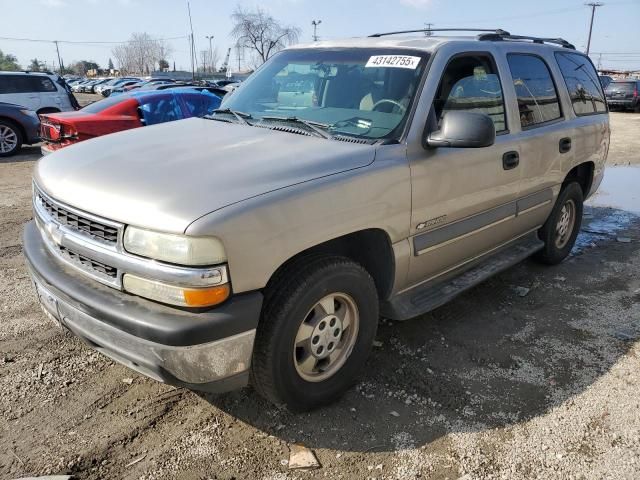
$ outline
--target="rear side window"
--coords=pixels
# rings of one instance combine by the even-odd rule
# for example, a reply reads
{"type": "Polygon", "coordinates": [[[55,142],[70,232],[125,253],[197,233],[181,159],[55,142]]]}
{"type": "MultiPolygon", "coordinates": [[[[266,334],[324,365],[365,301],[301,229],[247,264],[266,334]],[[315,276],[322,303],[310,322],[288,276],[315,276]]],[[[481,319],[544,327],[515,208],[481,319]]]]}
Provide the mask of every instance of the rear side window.
{"type": "Polygon", "coordinates": [[[598,76],[592,64],[589,59],[582,55],[574,53],[556,52],[555,56],[557,60],[566,84],[574,110],[577,115],[585,115],[602,113],[607,111],[604,95],[598,76]]]}
{"type": "Polygon", "coordinates": [[[524,128],[546,123],[560,118],[561,114],[557,91],[550,72],[545,62],[539,57],[527,54],[509,54],[507,58],[514,84],[518,104],[521,126],[524,128]]]}
{"type": "Polygon", "coordinates": [[[23,93],[46,92],[56,92],[57,90],[52,81],[47,77],[35,75],[22,74],[24,75],[0,75],[0,94],[14,94],[23,93]]]}
{"type": "Polygon", "coordinates": [[[185,108],[186,108],[185,117],[202,117],[211,113],[220,106],[220,98],[214,95],[207,93],[187,93],[179,95],[185,108]]]}
{"type": "Polygon", "coordinates": [[[439,126],[443,117],[449,111],[466,111],[482,113],[487,115],[493,120],[496,132],[506,131],[505,112],[502,89],[493,58],[485,54],[465,54],[452,58],[444,72],[433,104],[439,126]]]}
{"type": "Polygon", "coordinates": [[[183,119],[183,115],[179,105],[175,97],[171,92],[167,94],[162,94],[154,95],[140,99],[140,110],[146,126],[183,119]]]}
{"type": "Polygon", "coordinates": [[[57,90],[55,86],[51,80],[46,77],[35,76],[30,79],[33,85],[33,91],[42,92],[56,92],[57,90]]]}

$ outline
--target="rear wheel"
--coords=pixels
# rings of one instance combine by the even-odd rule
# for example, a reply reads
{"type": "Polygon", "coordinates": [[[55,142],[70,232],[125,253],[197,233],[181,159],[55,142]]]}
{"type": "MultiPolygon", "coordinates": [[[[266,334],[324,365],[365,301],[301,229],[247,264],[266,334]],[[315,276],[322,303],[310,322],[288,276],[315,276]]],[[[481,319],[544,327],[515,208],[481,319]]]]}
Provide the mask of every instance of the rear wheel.
{"type": "Polygon", "coordinates": [[[562,188],[555,205],[549,217],[539,232],[539,238],[545,242],[544,248],[536,254],[535,258],[545,264],[553,265],[562,262],[568,255],[573,247],[581,225],[583,210],[583,194],[581,186],[575,181],[567,184],[562,188]]]}
{"type": "Polygon", "coordinates": [[[252,384],[259,393],[276,404],[283,404],[295,411],[309,410],[334,401],[353,385],[364,367],[376,333],[378,317],[378,298],[373,280],[364,268],[344,257],[323,255],[310,258],[286,270],[266,293],[262,316],[256,338],[252,363],[252,384]]]}
{"type": "Polygon", "coordinates": [[[6,120],[0,119],[0,157],[7,157],[18,153],[21,148],[23,141],[22,133],[21,132],[17,125],[10,121],[6,120]]]}

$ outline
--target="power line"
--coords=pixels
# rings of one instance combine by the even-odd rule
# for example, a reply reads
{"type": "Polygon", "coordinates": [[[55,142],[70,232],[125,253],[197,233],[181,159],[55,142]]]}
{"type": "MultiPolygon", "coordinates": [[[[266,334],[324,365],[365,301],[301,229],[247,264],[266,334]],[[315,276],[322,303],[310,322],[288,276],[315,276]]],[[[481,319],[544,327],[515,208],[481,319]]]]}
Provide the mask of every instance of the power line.
{"type": "MultiPolygon", "coordinates": [[[[85,44],[89,45],[112,44],[124,44],[129,43],[130,40],[122,41],[82,41],[60,40],[35,39],[31,38],[26,38],[8,37],[0,36],[0,40],[15,41],[35,42],[42,43],[54,43],[56,42],[66,44],[85,44]]],[[[165,41],[183,39],[190,37],[187,34],[182,36],[162,38],[157,38],[151,39],[154,41],[165,41]]]]}

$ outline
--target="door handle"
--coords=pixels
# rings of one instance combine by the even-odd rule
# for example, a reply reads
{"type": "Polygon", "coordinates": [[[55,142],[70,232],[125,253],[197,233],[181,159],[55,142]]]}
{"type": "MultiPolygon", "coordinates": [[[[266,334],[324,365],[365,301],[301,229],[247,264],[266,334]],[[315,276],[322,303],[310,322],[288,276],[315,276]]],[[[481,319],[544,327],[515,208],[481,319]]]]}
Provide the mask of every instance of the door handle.
{"type": "Polygon", "coordinates": [[[570,151],[571,150],[572,144],[571,138],[565,137],[567,138],[562,138],[559,142],[559,152],[562,153],[566,153],[570,151]]]}
{"type": "Polygon", "coordinates": [[[519,153],[515,151],[510,151],[503,154],[502,160],[503,164],[503,170],[509,170],[515,168],[519,165],[519,153]]]}

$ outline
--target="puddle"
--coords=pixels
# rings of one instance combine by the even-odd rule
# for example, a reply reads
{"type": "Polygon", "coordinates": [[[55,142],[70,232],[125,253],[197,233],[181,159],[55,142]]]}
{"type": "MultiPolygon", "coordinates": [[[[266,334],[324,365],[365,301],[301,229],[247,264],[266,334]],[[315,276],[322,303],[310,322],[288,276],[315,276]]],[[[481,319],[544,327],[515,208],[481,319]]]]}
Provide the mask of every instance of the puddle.
{"type": "Polygon", "coordinates": [[[582,227],[571,254],[574,255],[582,253],[585,249],[596,247],[598,242],[614,239],[620,231],[626,230],[633,221],[637,219],[640,214],[640,167],[610,167],[606,169],[604,179],[598,191],[586,202],[582,227]]]}
{"type": "Polygon", "coordinates": [[[625,167],[610,167],[606,169],[603,181],[595,195],[590,198],[586,203],[586,205],[597,207],[611,207],[640,215],[640,167],[625,167]]]}

